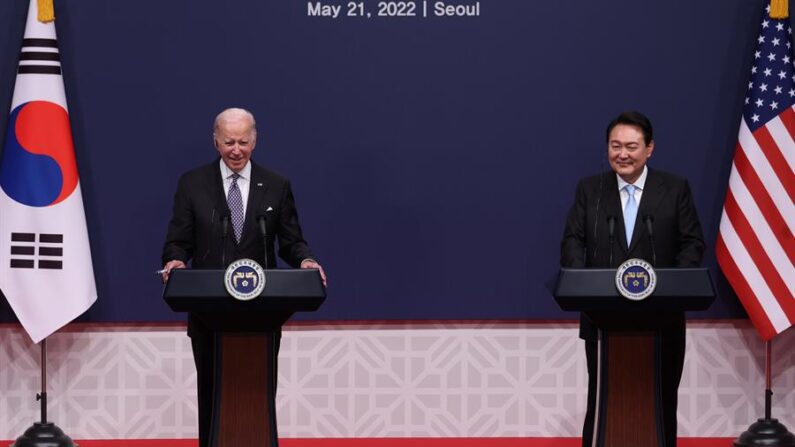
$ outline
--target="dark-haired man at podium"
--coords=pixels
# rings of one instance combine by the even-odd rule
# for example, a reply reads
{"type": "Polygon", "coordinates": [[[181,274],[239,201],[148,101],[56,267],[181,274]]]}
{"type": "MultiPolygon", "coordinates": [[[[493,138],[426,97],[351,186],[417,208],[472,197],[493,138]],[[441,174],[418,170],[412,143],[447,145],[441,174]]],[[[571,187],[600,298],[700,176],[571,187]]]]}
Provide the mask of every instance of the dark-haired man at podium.
{"type": "MultiPolygon", "coordinates": [[[[652,263],[655,268],[694,267],[700,266],[705,248],[701,228],[687,181],[665,172],[648,168],[647,163],[654,150],[652,123],[641,113],[631,111],[620,114],[607,126],[607,156],[612,170],[580,180],[576,192],[575,201],[569,212],[561,246],[561,266],[568,268],[614,268],[629,258],[640,258],[652,263]],[[653,237],[647,232],[651,225],[653,237]]],[[[658,315],[663,324],[661,339],[661,387],[663,431],[666,446],[676,446],[676,428],[677,395],[684,362],[685,346],[685,321],[683,312],[658,315]]],[[[588,405],[583,430],[583,446],[591,447],[594,434],[594,421],[596,408],[598,331],[586,316],[581,315],[580,336],[585,342],[589,378],[588,405]]]]}
{"type": "MultiPolygon", "coordinates": [[[[213,131],[214,145],[220,157],[208,164],[185,173],[179,180],[162,255],[164,283],[173,269],[185,268],[189,261],[196,269],[223,269],[237,259],[248,258],[256,261],[265,268],[276,268],[274,237],[278,239],[279,255],[286,263],[295,268],[317,268],[325,286],[326,278],[322,268],[316,261],[303,237],[289,180],[249,160],[257,142],[256,121],[248,110],[233,108],[223,111],[215,119],[213,131]],[[268,237],[266,266],[263,238],[258,221],[259,217],[265,217],[268,237]]],[[[188,325],[197,371],[199,430],[200,447],[208,447],[212,414],[214,337],[212,330],[193,314],[188,316],[188,325]]]]}

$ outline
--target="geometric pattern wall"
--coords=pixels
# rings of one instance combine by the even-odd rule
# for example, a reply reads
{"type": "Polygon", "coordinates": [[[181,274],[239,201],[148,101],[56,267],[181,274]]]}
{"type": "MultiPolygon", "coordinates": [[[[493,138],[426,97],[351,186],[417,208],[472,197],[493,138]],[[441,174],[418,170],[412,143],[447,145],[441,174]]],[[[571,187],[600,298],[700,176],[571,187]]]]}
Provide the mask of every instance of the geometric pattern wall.
{"type": "MultiPolygon", "coordinates": [[[[574,323],[423,323],[419,324],[287,325],[283,333],[279,363],[278,424],[281,438],[424,437],[579,437],[585,406],[586,375],[583,349],[574,323]]],[[[72,325],[48,339],[48,417],[76,439],[190,438],[196,436],[195,374],[190,345],[183,326],[119,327],[72,325]]],[[[746,321],[689,323],[686,361],[679,402],[680,437],[734,437],[763,414],[764,345],[746,321]]],[[[40,415],[35,396],[40,386],[39,349],[18,326],[0,326],[0,440],[18,437],[40,415]]],[[[795,426],[795,332],[791,330],[774,339],[774,415],[792,430],[795,426]]]]}

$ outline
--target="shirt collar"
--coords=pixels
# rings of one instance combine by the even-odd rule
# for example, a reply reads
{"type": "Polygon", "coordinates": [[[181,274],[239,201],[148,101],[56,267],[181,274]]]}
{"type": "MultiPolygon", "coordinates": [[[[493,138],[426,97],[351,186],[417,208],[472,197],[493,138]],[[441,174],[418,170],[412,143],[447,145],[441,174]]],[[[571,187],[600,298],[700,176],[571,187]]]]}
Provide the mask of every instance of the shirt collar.
{"type": "MultiPolygon", "coordinates": [[[[219,160],[222,179],[226,180],[231,177],[234,173],[226,164],[222,158],[219,160]]],[[[250,159],[241,171],[238,173],[241,178],[245,180],[250,180],[251,172],[251,164],[250,159]]]]}
{"type": "MultiPolygon", "coordinates": [[[[632,184],[638,189],[643,190],[645,185],[645,182],[647,178],[648,170],[648,166],[644,165],[643,171],[636,181],[632,184]]],[[[621,178],[617,173],[616,175],[618,183],[618,187],[619,191],[623,190],[628,183],[621,178]]]]}

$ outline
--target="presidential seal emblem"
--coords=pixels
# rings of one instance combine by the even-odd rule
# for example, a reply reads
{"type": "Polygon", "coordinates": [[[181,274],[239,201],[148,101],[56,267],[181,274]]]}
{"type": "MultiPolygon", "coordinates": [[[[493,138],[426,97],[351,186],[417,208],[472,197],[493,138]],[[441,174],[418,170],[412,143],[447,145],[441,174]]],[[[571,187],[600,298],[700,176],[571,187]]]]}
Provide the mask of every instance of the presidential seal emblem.
{"type": "Polygon", "coordinates": [[[234,298],[243,301],[251,300],[259,296],[264,288],[266,280],[263,269],[256,261],[245,258],[234,261],[225,271],[224,281],[227,292],[234,298]]]}
{"type": "Polygon", "coordinates": [[[644,260],[637,258],[633,258],[624,262],[618,267],[615,278],[616,287],[620,295],[628,299],[636,301],[640,301],[648,297],[654,292],[657,282],[656,274],[652,266],[644,260]]]}

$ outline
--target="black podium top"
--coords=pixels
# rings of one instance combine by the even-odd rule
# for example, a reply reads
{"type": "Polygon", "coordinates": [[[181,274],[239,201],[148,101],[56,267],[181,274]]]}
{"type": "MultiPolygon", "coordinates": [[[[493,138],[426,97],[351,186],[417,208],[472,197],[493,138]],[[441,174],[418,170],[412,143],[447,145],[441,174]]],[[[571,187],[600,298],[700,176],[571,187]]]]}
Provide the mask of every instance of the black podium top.
{"type": "Polygon", "coordinates": [[[561,309],[569,311],[614,311],[618,312],[653,311],[671,312],[704,310],[710,306],[715,297],[714,288],[708,270],[703,268],[656,269],[657,283],[654,293],[642,301],[633,301],[620,296],[615,285],[616,269],[569,269],[563,268],[560,272],[554,296],[561,309]]]}
{"type": "Polygon", "coordinates": [[[163,294],[164,299],[174,312],[208,312],[219,313],[254,314],[271,311],[281,311],[292,312],[317,310],[326,298],[326,292],[318,271],[314,269],[279,269],[265,270],[266,283],[262,292],[258,297],[248,301],[241,301],[230,296],[224,285],[225,270],[175,269],[171,273],[163,294]]]}

